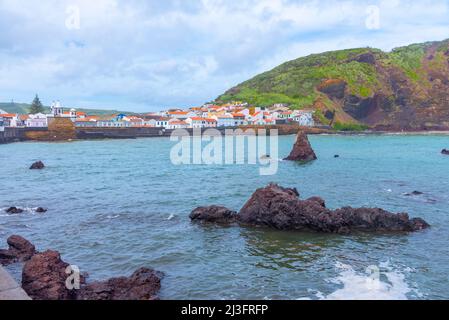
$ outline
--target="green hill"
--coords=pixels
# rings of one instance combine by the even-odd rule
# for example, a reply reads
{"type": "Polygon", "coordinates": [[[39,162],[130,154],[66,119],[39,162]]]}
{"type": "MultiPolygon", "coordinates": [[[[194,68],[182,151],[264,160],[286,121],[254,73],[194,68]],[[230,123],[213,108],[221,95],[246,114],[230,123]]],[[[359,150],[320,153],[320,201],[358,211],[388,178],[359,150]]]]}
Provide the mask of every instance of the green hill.
{"type": "Polygon", "coordinates": [[[362,48],[335,51],[312,55],[287,62],[238,85],[217,98],[216,102],[243,101],[259,106],[269,106],[279,103],[287,104],[293,109],[311,108],[317,110],[317,119],[326,124],[359,124],[396,129],[440,129],[449,128],[449,40],[438,42],[431,42],[412,45],[395,49],[390,52],[384,52],[378,49],[362,48]]]}
{"type": "MultiPolygon", "coordinates": [[[[12,103],[14,102],[6,103],[1,103],[0,101],[0,110],[3,110],[9,113],[28,114],[30,106],[30,104],[22,103],[12,103]]],[[[93,109],[79,108],[75,108],[76,110],[81,112],[85,112],[90,115],[104,115],[121,113],[130,114],[134,114],[133,112],[129,112],[114,110],[93,109]]],[[[45,105],[46,112],[50,112],[50,107],[46,106],[45,105]]],[[[68,110],[71,108],[65,108],[68,110]]]]}

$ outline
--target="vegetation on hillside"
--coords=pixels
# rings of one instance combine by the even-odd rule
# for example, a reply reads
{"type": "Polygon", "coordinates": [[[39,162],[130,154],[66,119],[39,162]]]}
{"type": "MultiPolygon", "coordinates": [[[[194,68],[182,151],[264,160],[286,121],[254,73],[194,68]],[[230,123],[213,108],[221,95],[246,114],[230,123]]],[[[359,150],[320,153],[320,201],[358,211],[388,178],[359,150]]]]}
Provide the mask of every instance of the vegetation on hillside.
{"type": "MultiPolygon", "coordinates": [[[[381,92],[385,98],[384,108],[392,112],[400,107],[396,103],[393,85],[390,81],[392,74],[397,80],[395,86],[400,85],[409,90],[419,98],[425,100],[426,96],[425,91],[433,87],[431,73],[441,78],[448,68],[449,44],[449,39],[439,42],[431,42],[411,45],[394,49],[390,52],[384,52],[378,49],[368,48],[360,48],[328,52],[311,55],[287,62],[238,85],[217,98],[216,102],[244,101],[256,106],[265,107],[280,103],[287,104],[292,109],[311,108],[317,110],[315,117],[324,124],[332,123],[336,128],[351,130],[364,129],[364,125],[343,110],[343,99],[330,99],[329,95],[320,90],[320,86],[327,80],[334,79],[345,83],[345,97],[354,96],[362,100],[371,98],[381,92]],[[338,116],[331,123],[323,115],[327,109],[338,116]]],[[[352,115],[357,113],[352,109],[352,115]]]]}

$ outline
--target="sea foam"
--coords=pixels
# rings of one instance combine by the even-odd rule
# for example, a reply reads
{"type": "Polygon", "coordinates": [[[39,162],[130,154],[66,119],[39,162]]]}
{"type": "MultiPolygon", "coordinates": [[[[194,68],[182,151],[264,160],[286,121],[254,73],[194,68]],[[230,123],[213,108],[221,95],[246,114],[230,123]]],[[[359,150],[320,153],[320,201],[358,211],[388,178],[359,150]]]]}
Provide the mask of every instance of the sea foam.
{"type": "Polygon", "coordinates": [[[335,278],[329,281],[343,286],[343,287],[326,296],[320,292],[316,293],[316,298],[324,300],[409,300],[407,295],[415,291],[406,283],[404,274],[390,267],[388,263],[380,266],[380,269],[373,267],[367,268],[366,273],[357,272],[350,266],[338,262],[336,266],[341,273],[335,278]]]}

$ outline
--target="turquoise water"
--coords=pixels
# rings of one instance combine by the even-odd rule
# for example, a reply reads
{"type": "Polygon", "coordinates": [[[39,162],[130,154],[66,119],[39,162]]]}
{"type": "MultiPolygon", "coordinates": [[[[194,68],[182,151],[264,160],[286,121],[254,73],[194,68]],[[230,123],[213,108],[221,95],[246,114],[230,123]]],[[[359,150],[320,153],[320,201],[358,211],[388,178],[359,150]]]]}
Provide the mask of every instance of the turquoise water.
{"type": "MultiPolygon", "coordinates": [[[[49,248],[61,251],[63,259],[89,273],[92,281],[131,273],[143,265],[165,272],[161,299],[350,299],[362,297],[385,299],[449,299],[449,157],[440,154],[441,149],[449,147],[449,136],[428,136],[315,136],[309,137],[320,159],[304,167],[290,162],[280,162],[278,173],[273,176],[260,176],[258,167],[250,165],[208,166],[204,165],[178,166],[171,164],[169,156],[173,143],[166,138],[60,143],[19,143],[0,146],[0,165],[2,176],[0,187],[0,208],[15,206],[31,208],[40,206],[48,208],[48,212],[42,215],[27,212],[21,215],[9,216],[0,211],[0,246],[5,247],[7,237],[12,234],[20,234],[30,239],[41,250],[49,248]],[[297,187],[303,198],[318,195],[326,199],[329,207],[356,206],[375,206],[424,218],[433,226],[430,230],[408,235],[372,235],[338,236],[228,227],[200,226],[189,223],[188,215],[196,206],[217,204],[238,210],[256,189],[272,181],[288,187],[297,187]],[[365,271],[368,266],[379,266],[381,280],[373,282],[365,271]],[[31,171],[27,168],[36,160],[43,160],[48,167],[42,171],[31,171]],[[408,197],[403,194],[417,190],[425,193],[421,196],[408,197]]],[[[280,158],[287,156],[294,141],[293,136],[280,137],[280,158]]],[[[11,270],[19,273],[19,266],[11,266],[11,270]]]]}

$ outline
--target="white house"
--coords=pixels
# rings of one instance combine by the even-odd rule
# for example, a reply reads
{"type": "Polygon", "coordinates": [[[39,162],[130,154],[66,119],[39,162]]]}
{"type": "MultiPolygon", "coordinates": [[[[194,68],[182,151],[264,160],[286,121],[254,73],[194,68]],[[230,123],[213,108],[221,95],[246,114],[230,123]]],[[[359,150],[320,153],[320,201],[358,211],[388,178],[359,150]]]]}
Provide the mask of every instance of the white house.
{"type": "Polygon", "coordinates": [[[0,116],[0,131],[4,131],[4,118],[0,116]]]}
{"type": "Polygon", "coordinates": [[[159,117],[161,118],[156,119],[156,127],[161,127],[166,128],[168,126],[168,122],[172,119],[168,117],[159,117]]]}
{"type": "Polygon", "coordinates": [[[168,123],[166,129],[174,129],[172,130],[179,129],[184,129],[189,128],[189,124],[186,122],[182,120],[175,119],[171,119],[168,123]]]}
{"type": "Polygon", "coordinates": [[[48,119],[47,115],[42,113],[37,113],[39,114],[30,114],[26,120],[25,121],[25,125],[26,127],[39,128],[48,127],[48,119]]]}
{"type": "Polygon", "coordinates": [[[217,123],[217,127],[232,127],[236,126],[234,118],[232,115],[224,115],[220,116],[215,116],[212,118],[216,119],[217,123]]]}
{"type": "Polygon", "coordinates": [[[297,115],[295,115],[294,120],[294,121],[299,123],[300,126],[312,127],[315,126],[315,122],[313,118],[313,111],[299,111],[297,115]]]}
{"type": "Polygon", "coordinates": [[[198,117],[191,117],[186,120],[186,123],[188,123],[190,128],[210,128],[217,127],[217,120],[213,119],[198,117]]]}
{"type": "Polygon", "coordinates": [[[21,121],[18,114],[0,114],[0,118],[1,116],[3,119],[3,123],[4,127],[17,127],[21,126],[21,121]]]}

